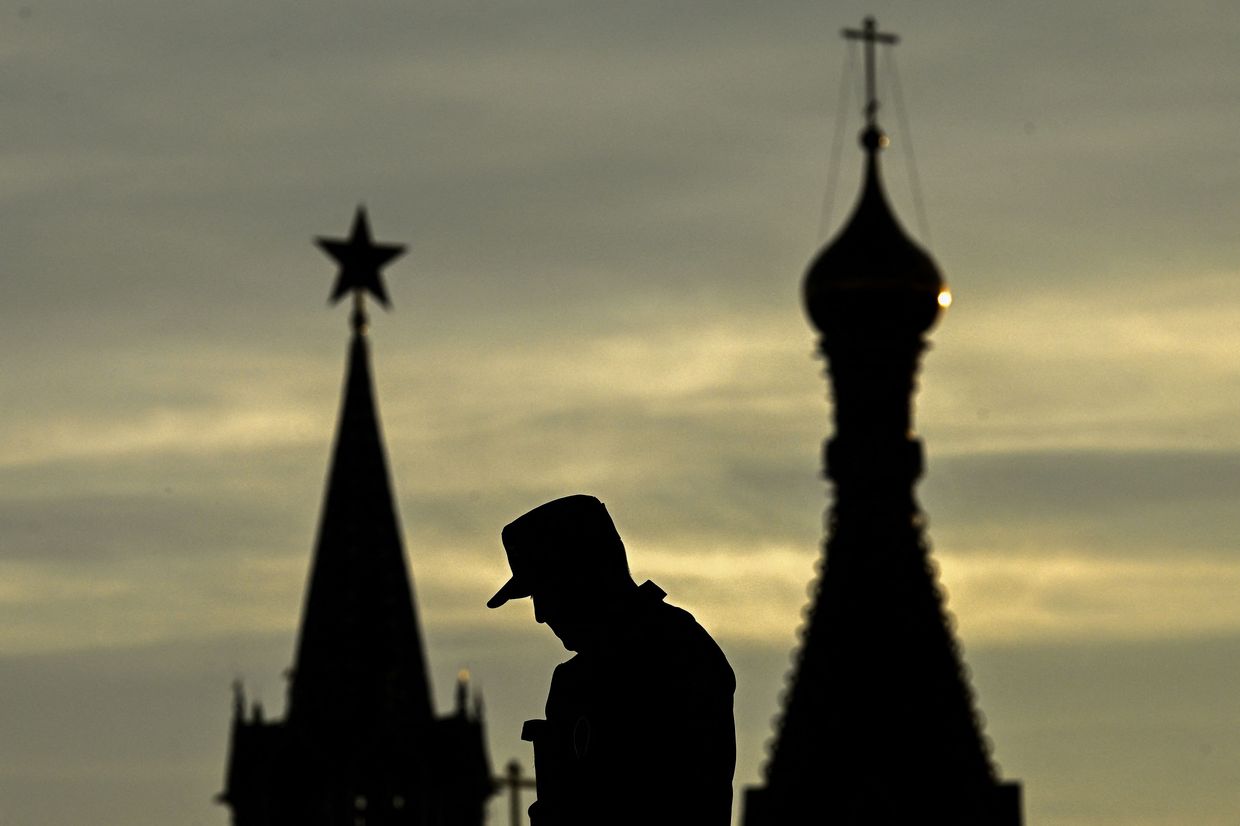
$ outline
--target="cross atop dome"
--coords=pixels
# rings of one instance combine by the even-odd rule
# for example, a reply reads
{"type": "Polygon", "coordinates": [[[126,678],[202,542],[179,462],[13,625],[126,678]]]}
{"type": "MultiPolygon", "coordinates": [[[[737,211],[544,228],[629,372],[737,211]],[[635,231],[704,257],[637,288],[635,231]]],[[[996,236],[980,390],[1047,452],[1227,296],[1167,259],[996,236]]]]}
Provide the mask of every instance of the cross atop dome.
{"type": "Polygon", "coordinates": [[[886,136],[878,126],[875,69],[875,44],[898,44],[898,35],[879,31],[874,17],[865,17],[862,29],[842,29],[844,39],[863,41],[866,52],[866,126],[860,137],[867,156],[861,190],[851,216],[832,241],[821,251],[807,272],[802,288],[807,312],[813,324],[831,340],[887,341],[908,335],[918,337],[934,323],[951,299],[941,274],[931,256],[907,235],[888,202],[880,177],[878,151],[889,144],[886,136]]]}
{"type": "Polygon", "coordinates": [[[372,239],[366,209],[360,204],[356,211],[350,237],[346,239],[315,238],[316,245],[339,264],[340,269],[329,302],[335,304],[347,293],[352,292],[354,299],[352,321],[355,332],[364,332],[367,319],[364,308],[364,296],[368,291],[385,309],[391,306],[382,280],[381,269],[406,251],[406,246],[395,244],[376,244],[372,239]]]}
{"type": "Polygon", "coordinates": [[[841,33],[845,39],[863,41],[865,45],[866,87],[867,102],[865,108],[868,129],[877,129],[876,115],[879,106],[876,90],[874,46],[877,42],[893,46],[899,42],[898,36],[894,34],[879,32],[874,17],[869,16],[863,19],[863,29],[843,29],[841,33]]]}

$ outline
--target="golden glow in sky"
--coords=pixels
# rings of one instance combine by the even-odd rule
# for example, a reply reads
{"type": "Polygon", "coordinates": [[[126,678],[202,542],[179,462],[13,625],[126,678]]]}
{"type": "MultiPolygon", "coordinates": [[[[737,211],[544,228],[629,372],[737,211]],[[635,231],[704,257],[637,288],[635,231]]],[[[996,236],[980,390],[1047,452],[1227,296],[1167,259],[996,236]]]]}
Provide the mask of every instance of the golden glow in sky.
{"type": "MultiPolygon", "coordinates": [[[[310,239],[340,233],[362,200],[378,237],[410,248],[385,274],[394,309],[370,315],[377,402],[441,709],[461,668],[485,691],[492,760],[527,759],[519,722],[538,716],[561,646],[520,607],[488,613],[483,603],[507,576],[499,528],[537,503],[578,490],[604,499],[631,551],[634,574],[654,579],[716,632],[738,672],[739,788],[756,779],[818,557],[831,491],[820,466],[832,405],[796,291],[805,266],[835,227],[820,228],[832,135],[860,130],[858,102],[836,106],[848,48],[837,33],[872,11],[892,31],[940,268],[968,297],[933,329],[914,400],[927,466],[918,493],[998,761],[1025,784],[1027,822],[1047,826],[1234,824],[1240,745],[1232,686],[1240,683],[1235,537],[1240,535],[1239,224],[1231,102],[1240,98],[1240,4],[1181,3],[826,3],[413,3],[167,4],[38,3],[0,25],[6,132],[0,166],[5,289],[0,326],[0,724],[0,821],[54,825],[224,823],[217,806],[235,676],[279,715],[318,515],[348,343],[348,311],[325,306],[335,272],[310,239]]],[[[880,124],[897,139],[883,174],[895,213],[912,218],[905,136],[879,59],[880,124]]],[[[844,140],[834,215],[855,197],[862,153],[844,140]]]]}

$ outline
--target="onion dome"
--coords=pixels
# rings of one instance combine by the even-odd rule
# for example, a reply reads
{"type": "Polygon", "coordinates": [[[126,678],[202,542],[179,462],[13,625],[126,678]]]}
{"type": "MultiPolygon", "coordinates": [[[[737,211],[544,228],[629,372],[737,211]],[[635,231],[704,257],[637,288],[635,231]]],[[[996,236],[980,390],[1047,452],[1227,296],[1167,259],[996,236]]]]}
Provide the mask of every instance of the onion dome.
{"type": "Polygon", "coordinates": [[[951,300],[943,279],[932,257],[906,234],[889,206],[879,174],[878,153],[888,140],[876,126],[871,125],[860,136],[868,157],[861,194],[847,224],[810,265],[803,283],[803,298],[810,321],[829,339],[885,340],[893,336],[919,335],[929,329],[951,300]]]}

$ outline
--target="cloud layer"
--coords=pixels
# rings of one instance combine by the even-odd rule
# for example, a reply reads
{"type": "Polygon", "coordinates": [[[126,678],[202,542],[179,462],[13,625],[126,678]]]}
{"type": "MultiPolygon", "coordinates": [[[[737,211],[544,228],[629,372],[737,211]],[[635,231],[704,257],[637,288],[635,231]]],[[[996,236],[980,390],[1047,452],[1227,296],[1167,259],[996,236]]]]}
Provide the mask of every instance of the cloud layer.
{"type": "MultiPolygon", "coordinates": [[[[356,202],[369,204],[376,238],[412,245],[388,277],[396,311],[373,319],[375,370],[396,490],[441,698],[464,663],[487,691],[494,760],[523,754],[516,727],[539,712],[549,670],[563,654],[521,608],[489,613],[480,606],[505,575],[498,528],[534,503],[577,489],[600,494],[615,512],[638,575],[652,577],[717,632],[738,670],[739,786],[755,780],[817,556],[829,491],[817,465],[831,410],[797,295],[800,272],[854,196],[856,115],[833,99],[848,52],[834,34],[870,11],[905,37],[896,54],[938,259],[957,297],[925,359],[917,410],[929,468],[920,490],[938,563],[1001,764],[1026,783],[1029,821],[1050,824],[1226,824],[1236,809],[1237,709],[1221,687],[1234,684],[1240,575],[1233,508],[1240,482],[1235,204],[1236,7],[1203,0],[1176,4],[967,3],[629,2],[230,3],[199,6],[130,0],[0,7],[0,90],[6,105],[0,166],[6,296],[0,307],[0,708],[0,821],[54,823],[218,823],[229,681],[239,674],[278,713],[321,495],[344,358],[345,312],[323,310],[332,272],[309,238],[343,232],[356,202]],[[822,203],[836,126],[845,143],[832,202],[822,203]]],[[[915,227],[904,129],[885,70],[883,120],[896,139],[884,172],[898,211],[915,227]]]]}

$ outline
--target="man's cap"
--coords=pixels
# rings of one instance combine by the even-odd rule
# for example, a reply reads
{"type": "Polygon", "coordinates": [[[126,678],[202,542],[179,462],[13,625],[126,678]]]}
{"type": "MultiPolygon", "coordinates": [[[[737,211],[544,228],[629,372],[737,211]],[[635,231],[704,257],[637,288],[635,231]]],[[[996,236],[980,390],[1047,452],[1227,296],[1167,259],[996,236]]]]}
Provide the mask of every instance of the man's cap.
{"type": "Polygon", "coordinates": [[[630,582],[624,546],[604,504],[594,496],[578,494],[552,500],[526,513],[504,527],[501,536],[513,577],[487,602],[488,608],[497,608],[512,599],[529,597],[540,588],[561,585],[583,588],[605,587],[609,581],[630,582]]]}

